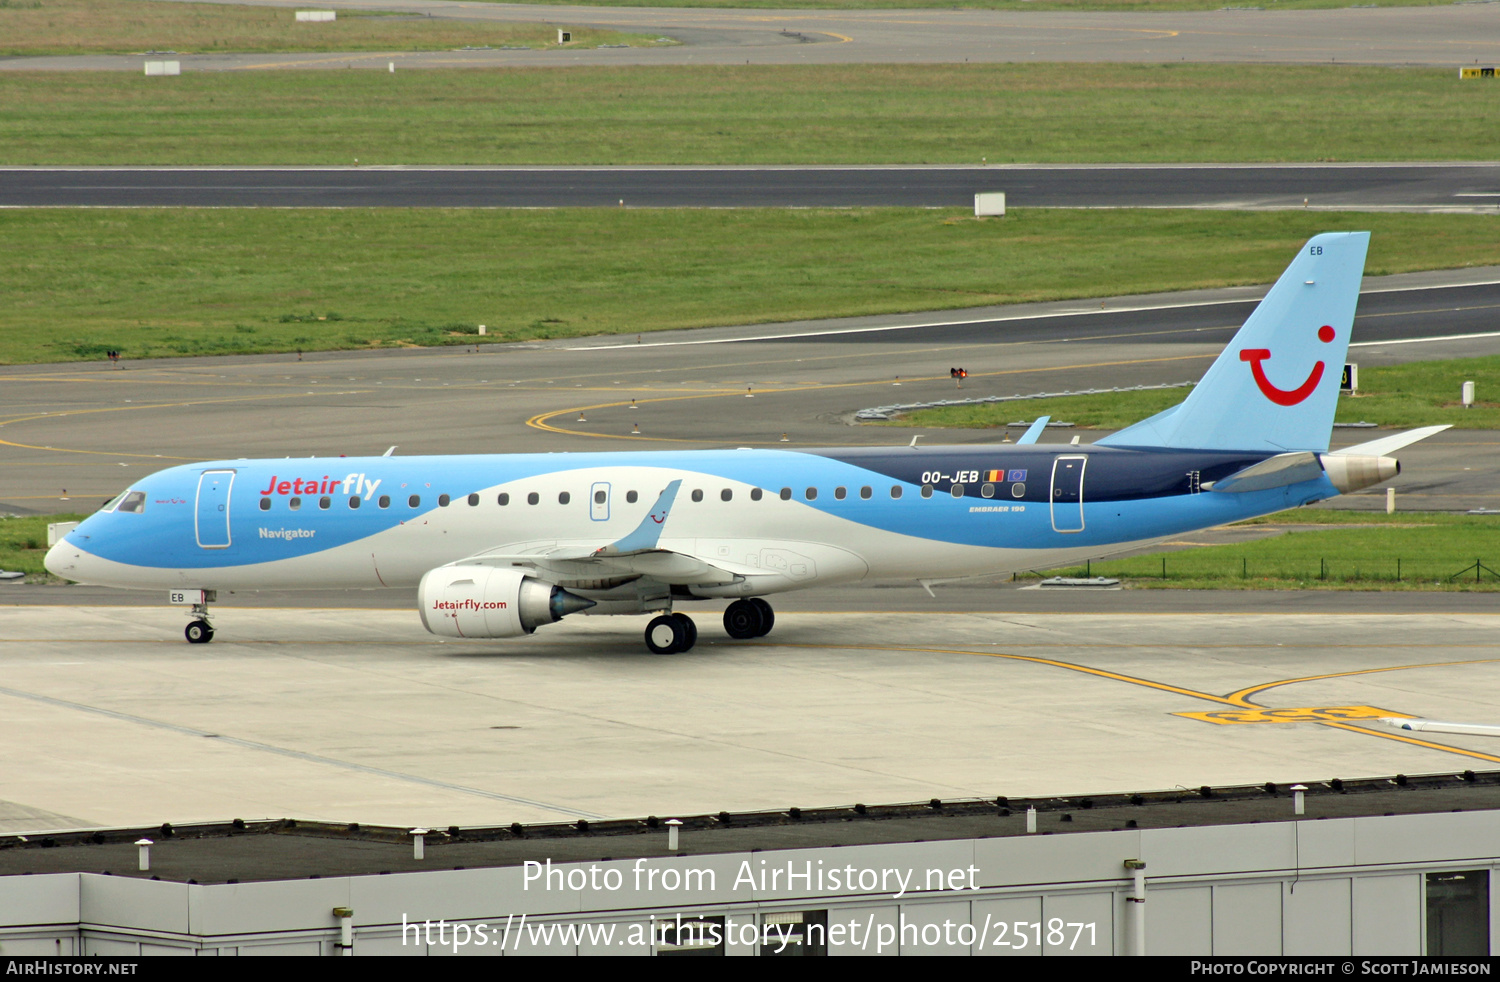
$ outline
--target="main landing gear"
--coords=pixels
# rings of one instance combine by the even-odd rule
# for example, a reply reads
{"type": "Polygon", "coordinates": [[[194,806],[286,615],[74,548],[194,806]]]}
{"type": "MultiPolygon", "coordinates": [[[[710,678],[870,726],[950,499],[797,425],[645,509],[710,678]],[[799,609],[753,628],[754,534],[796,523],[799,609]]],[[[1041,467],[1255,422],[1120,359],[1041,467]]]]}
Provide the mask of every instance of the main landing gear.
{"type": "MultiPolygon", "coordinates": [[[[692,619],[681,612],[657,616],[648,625],[645,632],[645,644],[655,654],[671,654],[686,652],[693,647],[697,639],[697,629],[692,619]]],[[[731,638],[746,639],[764,636],[770,632],[774,624],[775,618],[771,605],[759,597],[733,601],[722,616],[725,629],[731,638]]]]}
{"type": "Polygon", "coordinates": [[[724,612],[723,621],[726,632],[734,639],[747,639],[764,636],[771,631],[775,619],[773,610],[768,602],[758,597],[733,601],[724,612]]]}
{"type": "Polygon", "coordinates": [[[656,617],[648,625],[645,632],[645,643],[652,652],[658,654],[672,654],[684,652],[692,648],[697,640],[697,629],[695,623],[686,614],[673,613],[656,617]]]}

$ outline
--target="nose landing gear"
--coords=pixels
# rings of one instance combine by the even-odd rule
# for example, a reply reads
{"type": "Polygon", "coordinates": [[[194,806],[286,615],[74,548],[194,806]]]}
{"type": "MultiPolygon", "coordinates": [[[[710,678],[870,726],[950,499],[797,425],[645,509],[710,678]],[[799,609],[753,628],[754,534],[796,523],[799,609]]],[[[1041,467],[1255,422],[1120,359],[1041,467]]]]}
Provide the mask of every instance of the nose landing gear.
{"type": "Polygon", "coordinates": [[[208,604],[217,600],[216,591],[210,590],[174,590],[169,592],[169,602],[173,604],[192,604],[188,615],[191,619],[184,632],[187,642],[194,644],[205,644],[211,641],[215,633],[209,618],[208,604]]]}

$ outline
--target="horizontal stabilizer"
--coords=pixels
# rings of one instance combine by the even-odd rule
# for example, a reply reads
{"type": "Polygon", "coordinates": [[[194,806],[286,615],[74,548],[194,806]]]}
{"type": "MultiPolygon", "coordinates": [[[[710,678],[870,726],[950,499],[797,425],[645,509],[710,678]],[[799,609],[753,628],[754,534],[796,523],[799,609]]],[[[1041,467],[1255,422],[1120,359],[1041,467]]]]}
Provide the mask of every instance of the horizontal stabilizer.
{"type": "Polygon", "coordinates": [[[1204,482],[1202,488],[1216,492],[1240,493],[1284,487],[1321,477],[1324,472],[1318,460],[1318,455],[1310,452],[1294,452],[1275,456],[1243,469],[1223,479],[1213,482],[1204,482]]]}
{"type": "Polygon", "coordinates": [[[1016,442],[1017,445],[1036,444],[1050,420],[1051,416],[1039,416],[1016,442]]]}
{"type": "Polygon", "coordinates": [[[1445,424],[1419,428],[1388,436],[1333,452],[1333,454],[1343,456],[1384,456],[1450,428],[1452,424],[1445,424]]]}

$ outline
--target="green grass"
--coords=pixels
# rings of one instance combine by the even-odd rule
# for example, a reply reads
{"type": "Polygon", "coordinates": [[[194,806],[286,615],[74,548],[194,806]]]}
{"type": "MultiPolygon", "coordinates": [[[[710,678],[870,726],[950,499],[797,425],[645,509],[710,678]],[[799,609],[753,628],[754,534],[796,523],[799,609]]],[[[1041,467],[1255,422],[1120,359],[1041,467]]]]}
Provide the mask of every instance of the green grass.
{"type": "MultiPolygon", "coordinates": [[[[136,53],[153,50],[193,53],[334,51],[432,51],[484,45],[557,48],[556,28],[548,25],[404,17],[387,12],[337,11],[338,19],[330,23],[297,23],[292,8],[150,2],[146,0],[0,0],[0,56],[19,56],[136,53]]],[[[575,30],[570,47],[592,47],[601,44],[657,45],[654,34],[648,37],[587,28],[575,30]]]]}
{"type": "Polygon", "coordinates": [[[1137,588],[1247,589],[1500,590],[1500,517],[1434,514],[1388,516],[1349,512],[1301,510],[1256,519],[1254,523],[1294,526],[1283,535],[1234,545],[1213,546],[1114,560],[1103,560],[1073,567],[1017,576],[1022,580],[1056,575],[1117,577],[1137,588]],[[1347,525],[1337,529],[1296,529],[1296,524],[1311,523],[1347,525]],[[1480,571],[1478,580],[1472,567],[1477,560],[1494,572],[1480,571]]]}
{"type": "Polygon", "coordinates": [[[1500,103],[1491,84],[1461,83],[1451,69],[1401,69],[1340,66],[960,64],[947,65],[729,66],[412,71],[200,72],[167,78],[109,72],[2,72],[0,81],[0,165],[202,164],[542,164],[835,164],[1351,161],[1500,159],[1500,103]]]}
{"type": "MultiPolygon", "coordinates": [[[[1359,393],[1341,395],[1335,418],[1337,422],[1372,422],[1387,428],[1405,429],[1445,423],[1461,429],[1500,429],[1500,356],[1414,362],[1397,366],[1361,368],[1359,393]],[[1463,381],[1476,382],[1476,405],[1465,410],[1459,401],[1463,381]]],[[[1120,429],[1184,400],[1189,389],[1174,389],[1067,397],[919,410],[878,425],[932,428],[995,428],[1044,415],[1091,429],[1120,429]]]]}
{"type": "MultiPolygon", "coordinates": [[[[640,6],[663,7],[847,10],[870,9],[938,9],[947,10],[970,9],[1033,11],[1163,12],[1198,10],[1217,10],[1237,6],[1268,10],[1335,9],[1353,6],[1348,0],[1258,0],[1254,3],[1231,4],[1221,0],[596,0],[557,0],[564,3],[627,7],[640,6]]],[[[1448,5],[1453,0],[1367,0],[1362,5],[1388,7],[1448,5]]]]}
{"type": "Polygon", "coordinates": [[[53,515],[18,517],[0,517],[0,570],[25,572],[28,581],[52,579],[42,564],[47,550],[47,526],[51,523],[81,521],[85,516],[81,514],[57,514],[53,515]]]}
{"type": "Polygon", "coordinates": [[[29,363],[101,358],[115,348],[127,358],[470,343],[482,322],[494,340],[535,339],[957,307],[1274,281],[1301,243],[1318,231],[1372,229],[1368,274],[1500,263],[1500,236],[1492,216],[1411,214],[1207,213],[1182,210],[1021,210],[1002,220],[975,221],[956,210],[614,209],[506,210],[0,209],[0,363],[29,363]]]}

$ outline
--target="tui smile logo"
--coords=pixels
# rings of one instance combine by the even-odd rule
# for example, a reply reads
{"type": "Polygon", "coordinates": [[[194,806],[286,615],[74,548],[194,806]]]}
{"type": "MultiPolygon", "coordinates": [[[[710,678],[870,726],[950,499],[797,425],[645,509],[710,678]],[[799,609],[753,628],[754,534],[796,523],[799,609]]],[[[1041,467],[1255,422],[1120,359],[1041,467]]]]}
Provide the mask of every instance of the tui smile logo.
{"type": "MultiPolygon", "coordinates": [[[[1315,390],[1325,371],[1325,363],[1321,360],[1316,362],[1305,381],[1294,389],[1286,390],[1277,387],[1268,379],[1262,363],[1271,357],[1270,349],[1240,349],[1240,360],[1249,363],[1255,382],[1263,394],[1275,404],[1283,406],[1291,406],[1301,403],[1315,390]]],[[[1318,339],[1327,344],[1334,340],[1336,332],[1329,324],[1318,329],[1318,339]]]]}

